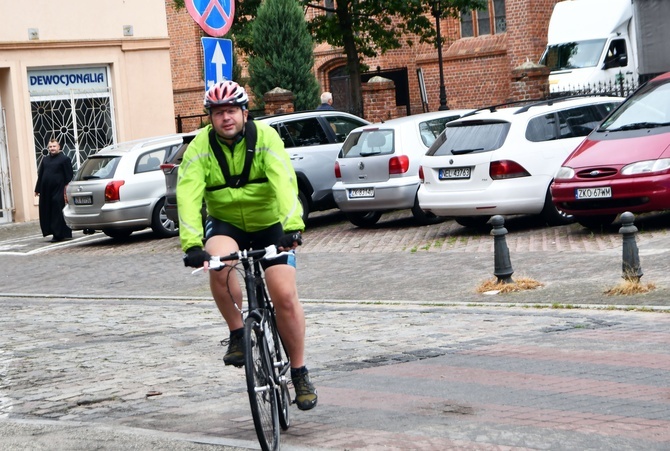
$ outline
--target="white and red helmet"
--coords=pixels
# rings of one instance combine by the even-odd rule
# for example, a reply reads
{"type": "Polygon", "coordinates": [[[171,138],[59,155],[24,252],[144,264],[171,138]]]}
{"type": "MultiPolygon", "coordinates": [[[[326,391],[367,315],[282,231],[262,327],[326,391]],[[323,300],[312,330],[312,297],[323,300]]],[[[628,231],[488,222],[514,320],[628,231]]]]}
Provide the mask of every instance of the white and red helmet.
{"type": "Polygon", "coordinates": [[[239,106],[245,109],[249,101],[248,96],[244,88],[234,81],[227,80],[225,81],[217,82],[208,89],[204,98],[204,106],[208,111],[213,106],[225,105],[230,106],[239,106]]]}

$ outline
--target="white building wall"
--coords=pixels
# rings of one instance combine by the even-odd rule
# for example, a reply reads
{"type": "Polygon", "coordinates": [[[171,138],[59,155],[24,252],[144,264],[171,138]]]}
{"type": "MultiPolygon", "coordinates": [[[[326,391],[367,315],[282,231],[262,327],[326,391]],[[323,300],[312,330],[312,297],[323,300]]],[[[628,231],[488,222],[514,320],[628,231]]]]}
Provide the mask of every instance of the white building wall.
{"type": "Polygon", "coordinates": [[[30,0],[23,2],[0,1],[0,103],[6,112],[7,148],[10,170],[14,211],[13,220],[18,222],[37,219],[37,200],[33,194],[37,168],[28,79],[29,71],[39,69],[79,68],[89,66],[109,66],[115,133],[114,139],[119,142],[144,137],[167,134],[175,131],[173,99],[165,0],[30,0]]]}

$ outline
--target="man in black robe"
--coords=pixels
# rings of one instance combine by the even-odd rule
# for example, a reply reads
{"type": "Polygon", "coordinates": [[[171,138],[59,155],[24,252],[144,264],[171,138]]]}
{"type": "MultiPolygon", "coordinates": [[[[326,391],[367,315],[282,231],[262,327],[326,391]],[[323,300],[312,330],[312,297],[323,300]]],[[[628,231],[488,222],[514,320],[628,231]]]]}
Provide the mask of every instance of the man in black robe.
{"type": "Polygon", "coordinates": [[[35,195],[40,197],[39,204],[39,217],[41,230],[44,236],[53,235],[51,242],[57,242],[72,238],[72,231],[65,222],[62,210],[65,205],[65,187],[73,179],[73,171],[70,158],[61,151],[60,144],[55,139],[51,139],[48,144],[49,154],[43,158],[38,171],[38,178],[35,189],[35,195]]]}

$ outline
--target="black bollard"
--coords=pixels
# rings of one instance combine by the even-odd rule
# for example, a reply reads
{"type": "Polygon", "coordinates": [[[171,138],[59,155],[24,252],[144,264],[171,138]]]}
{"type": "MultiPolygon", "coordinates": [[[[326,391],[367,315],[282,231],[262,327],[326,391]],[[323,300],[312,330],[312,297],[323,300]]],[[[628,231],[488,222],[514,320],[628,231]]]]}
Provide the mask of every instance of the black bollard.
{"type": "Polygon", "coordinates": [[[508,246],[507,246],[505,236],[508,232],[504,225],[504,218],[500,215],[496,215],[491,218],[490,223],[492,224],[493,228],[490,233],[494,238],[494,274],[497,278],[499,283],[514,283],[511,277],[514,272],[511,264],[508,246]]]}
{"type": "Polygon", "coordinates": [[[618,230],[623,237],[623,245],[622,264],[623,278],[628,281],[635,282],[639,282],[643,274],[640,264],[638,247],[637,247],[635,235],[638,230],[634,223],[634,215],[630,212],[623,212],[621,216],[622,227],[618,230]]]}

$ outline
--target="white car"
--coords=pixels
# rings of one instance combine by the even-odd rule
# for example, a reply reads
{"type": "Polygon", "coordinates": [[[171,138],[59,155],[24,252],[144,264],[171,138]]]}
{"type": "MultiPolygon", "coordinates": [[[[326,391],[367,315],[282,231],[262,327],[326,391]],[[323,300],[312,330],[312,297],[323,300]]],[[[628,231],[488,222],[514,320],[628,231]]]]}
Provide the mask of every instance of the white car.
{"type": "Polygon", "coordinates": [[[421,157],[444,129],[445,124],[473,110],[446,110],[408,116],[365,126],[352,130],[345,141],[335,164],[335,176],[337,180],[332,189],[335,202],[353,224],[360,227],[370,227],[377,223],[383,213],[387,211],[411,208],[414,216],[421,224],[428,224],[443,220],[430,213],[426,213],[419,208],[416,196],[420,181],[418,174],[419,162],[421,157]]]}
{"type": "Polygon", "coordinates": [[[453,217],[461,225],[468,227],[484,226],[492,215],[541,215],[548,225],[559,225],[571,222],[573,218],[557,209],[553,204],[549,188],[555,174],[572,150],[612,111],[622,102],[624,98],[591,96],[562,98],[531,102],[521,106],[501,108],[495,107],[479,110],[449,124],[421,160],[422,184],[418,191],[419,207],[438,216],[453,217]]]}

